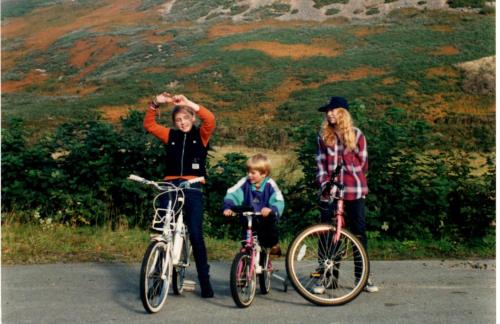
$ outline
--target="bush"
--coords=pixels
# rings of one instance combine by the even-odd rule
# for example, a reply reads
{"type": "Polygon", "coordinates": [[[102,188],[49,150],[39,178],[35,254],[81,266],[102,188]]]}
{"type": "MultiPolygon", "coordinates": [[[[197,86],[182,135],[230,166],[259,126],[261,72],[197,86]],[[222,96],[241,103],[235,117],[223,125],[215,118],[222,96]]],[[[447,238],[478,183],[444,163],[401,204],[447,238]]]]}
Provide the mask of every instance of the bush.
{"type": "MultiPolygon", "coordinates": [[[[165,148],[163,144],[145,131],[142,126],[143,113],[130,112],[119,128],[92,116],[82,116],[79,120],[61,125],[52,136],[28,144],[29,134],[25,130],[22,120],[16,119],[9,121],[10,127],[3,131],[2,148],[2,212],[11,213],[21,222],[31,222],[34,214],[42,221],[49,218],[59,223],[100,225],[109,224],[113,229],[122,224],[146,228],[151,223],[153,191],[126,180],[129,174],[136,174],[149,179],[157,179],[164,175],[165,148]]],[[[473,175],[467,154],[454,151],[435,151],[437,141],[426,122],[416,119],[401,109],[392,108],[382,111],[366,107],[362,102],[353,102],[351,111],[357,124],[367,137],[369,154],[369,170],[368,177],[370,192],[367,197],[367,229],[379,237],[406,240],[421,238],[429,239],[474,240],[490,234],[495,216],[495,163],[488,160],[488,171],[481,176],[473,175]]],[[[297,144],[297,153],[304,177],[294,184],[279,184],[285,198],[285,211],[280,223],[283,238],[291,236],[305,227],[318,221],[316,173],[316,139],[319,122],[306,123],[291,130],[289,135],[297,144]]],[[[208,235],[219,238],[227,237],[237,239],[240,232],[239,222],[222,216],[221,209],[226,190],[246,174],[245,155],[232,153],[208,168],[208,179],[206,189],[205,228],[208,235]]]]}

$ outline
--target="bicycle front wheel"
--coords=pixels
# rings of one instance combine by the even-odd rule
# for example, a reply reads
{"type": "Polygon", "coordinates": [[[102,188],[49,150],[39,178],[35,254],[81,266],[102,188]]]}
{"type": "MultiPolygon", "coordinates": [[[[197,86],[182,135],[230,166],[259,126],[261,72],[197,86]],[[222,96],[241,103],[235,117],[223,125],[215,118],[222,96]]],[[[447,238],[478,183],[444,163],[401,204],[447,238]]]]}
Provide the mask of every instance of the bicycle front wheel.
{"type": "Polygon", "coordinates": [[[167,298],[172,275],[172,270],[173,266],[170,251],[170,244],[162,241],[156,241],[151,243],[146,251],[142,262],[140,280],[140,294],[143,305],[147,312],[151,313],[155,313],[159,311],[165,303],[167,298]]]}
{"type": "Polygon", "coordinates": [[[189,260],[192,249],[190,243],[188,236],[186,235],[183,240],[183,244],[181,249],[181,253],[180,257],[179,262],[175,267],[173,271],[172,281],[172,285],[173,291],[175,295],[181,295],[184,289],[184,283],[185,277],[187,270],[188,265],[189,267],[189,260]]]}
{"type": "Polygon", "coordinates": [[[237,306],[243,308],[250,306],[255,296],[256,290],[256,274],[253,268],[251,270],[251,256],[243,253],[238,253],[235,257],[231,266],[230,281],[231,294],[237,306]]]}
{"type": "Polygon", "coordinates": [[[336,233],[335,227],[328,224],[319,224],[307,228],[295,238],[288,249],[286,261],[286,268],[289,279],[299,294],[309,301],[318,305],[341,305],[349,302],[358,296],[365,286],[369,273],[369,262],[367,254],[359,239],[347,230],[342,229],[339,240],[335,242],[334,238],[336,233]]]}
{"type": "Polygon", "coordinates": [[[260,262],[262,267],[262,272],[259,276],[259,282],[260,290],[261,294],[268,294],[271,288],[272,266],[271,260],[269,258],[270,256],[268,252],[261,252],[260,262]]]}

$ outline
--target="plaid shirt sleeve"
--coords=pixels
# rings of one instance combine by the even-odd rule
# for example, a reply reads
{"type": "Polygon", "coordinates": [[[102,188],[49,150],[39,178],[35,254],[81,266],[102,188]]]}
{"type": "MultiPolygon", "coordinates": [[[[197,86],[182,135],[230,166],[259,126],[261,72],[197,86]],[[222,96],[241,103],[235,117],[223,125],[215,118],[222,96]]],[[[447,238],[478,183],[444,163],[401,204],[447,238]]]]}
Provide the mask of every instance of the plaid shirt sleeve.
{"type": "Polygon", "coordinates": [[[359,170],[355,170],[358,172],[362,172],[366,174],[368,170],[368,157],[367,144],[366,139],[364,135],[360,130],[358,134],[357,144],[358,148],[357,158],[359,163],[359,170]]]}
{"type": "Polygon", "coordinates": [[[327,149],[325,144],[321,138],[318,134],[317,141],[317,155],[316,159],[317,163],[317,174],[316,178],[317,182],[320,186],[325,182],[329,180],[328,167],[328,158],[327,149]]]}
{"type": "Polygon", "coordinates": [[[345,166],[343,169],[343,180],[345,187],[345,191],[344,200],[354,200],[362,198],[368,193],[368,189],[366,175],[368,168],[368,155],[366,139],[362,132],[358,129],[355,129],[357,142],[357,147],[355,151],[344,151],[343,156],[345,166]]]}

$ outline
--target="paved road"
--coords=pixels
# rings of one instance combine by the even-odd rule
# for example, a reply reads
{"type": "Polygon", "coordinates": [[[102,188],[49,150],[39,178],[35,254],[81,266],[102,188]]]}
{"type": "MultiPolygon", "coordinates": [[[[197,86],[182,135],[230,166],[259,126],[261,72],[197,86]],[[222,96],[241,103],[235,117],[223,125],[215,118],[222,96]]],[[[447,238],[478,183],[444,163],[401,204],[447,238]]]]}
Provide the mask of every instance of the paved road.
{"type": "MultiPolygon", "coordinates": [[[[379,293],[371,294],[363,293],[355,300],[347,305],[336,307],[318,307],[302,299],[292,288],[283,293],[279,281],[273,281],[273,288],[269,295],[258,295],[249,309],[238,309],[231,298],[228,282],[229,263],[212,262],[212,277],[216,298],[208,300],[200,298],[198,290],[187,293],[183,296],[170,296],[163,310],[155,315],[146,314],[138,296],[139,264],[64,264],[21,266],[2,266],[1,295],[2,323],[225,323],[293,323],[491,323],[495,323],[495,261],[373,261],[372,268],[374,278],[381,289],[379,293]]],[[[194,266],[188,276],[194,278],[194,266]]]]}

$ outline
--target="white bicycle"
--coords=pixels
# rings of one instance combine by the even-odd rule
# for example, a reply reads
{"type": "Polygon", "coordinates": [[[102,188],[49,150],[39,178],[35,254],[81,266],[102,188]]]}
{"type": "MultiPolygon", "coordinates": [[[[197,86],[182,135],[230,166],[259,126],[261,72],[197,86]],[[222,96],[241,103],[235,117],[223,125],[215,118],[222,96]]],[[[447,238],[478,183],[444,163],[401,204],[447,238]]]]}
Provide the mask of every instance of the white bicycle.
{"type": "Polygon", "coordinates": [[[171,283],[174,295],[180,295],[186,286],[185,275],[190,262],[191,247],[187,227],[183,222],[184,190],[194,183],[202,182],[204,178],[200,177],[183,182],[178,187],[170,182],[154,182],[131,174],[128,179],[152,186],[161,192],[154,197],[153,204],[155,212],[151,228],[160,233],[151,237],[151,242],[148,247],[143,258],[140,277],[140,294],[143,305],[147,312],[154,313],[160,311],[166,301],[171,283]],[[168,205],[163,208],[159,206],[160,200],[164,195],[168,195],[168,205]]]}

